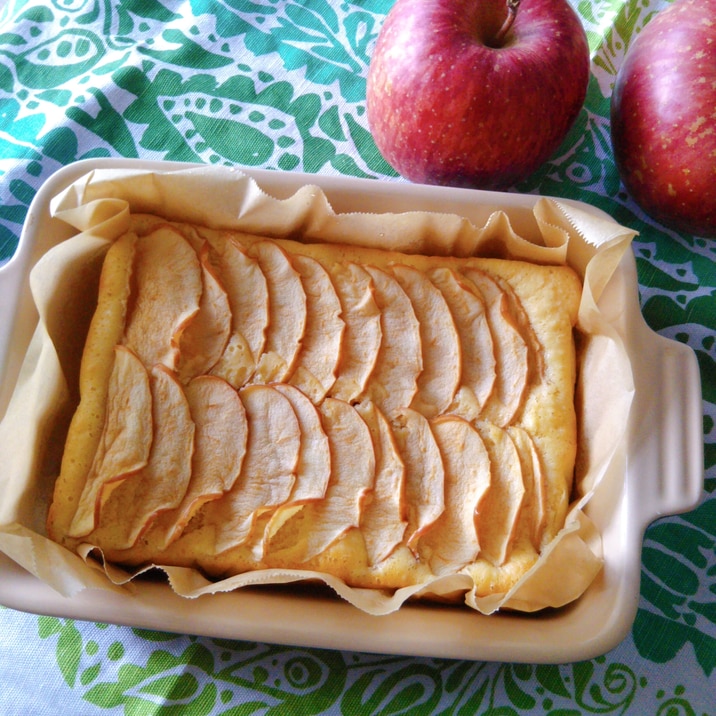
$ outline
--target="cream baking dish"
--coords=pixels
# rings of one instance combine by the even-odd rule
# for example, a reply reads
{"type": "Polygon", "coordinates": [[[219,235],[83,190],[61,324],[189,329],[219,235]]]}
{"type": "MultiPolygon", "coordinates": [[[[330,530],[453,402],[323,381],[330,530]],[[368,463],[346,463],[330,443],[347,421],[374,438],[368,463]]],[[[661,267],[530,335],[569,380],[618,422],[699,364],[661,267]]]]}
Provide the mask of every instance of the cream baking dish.
{"type": "MultiPolygon", "coordinates": [[[[657,517],[692,509],[700,499],[703,480],[701,393],[697,361],[690,348],[654,334],[640,315],[634,257],[628,251],[599,301],[603,311],[624,342],[631,359],[635,389],[623,459],[604,478],[607,488],[597,491],[585,509],[602,533],[605,562],[603,572],[578,601],[567,607],[530,616],[505,613],[485,617],[465,609],[412,603],[387,616],[373,617],[341,601],[305,588],[246,589],[189,600],[178,596],[163,582],[137,581],[128,593],[87,589],[68,599],[0,553],[0,602],[13,608],[65,617],[126,624],[146,628],[317,647],[468,659],[553,663],[585,659],[606,652],[624,638],[631,626],[639,599],[641,541],[645,527],[657,517]]],[[[126,160],[93,160],[75,163],[57,172],[39,191],[29,212],[16,256],[0,270],[3,322],[0,328],[0,419],[4,414],[37,321],[28,283],[29,270],[47,249],[70,236],[74,230],[50,215],[50,200],[92,169],[125,168],[163,172],[183,168],[187,165],[126,160]]],[[[308,183],[322,188],[336,213],[429,210],[459,214],[480,225],[496,209],[504,210],[517,233],[529,233],[532,227],[535,196],[458,190],[377,181],[244,169],[266,192],[283,199],[308,183]]],[[[4,496],[0,473],[0,505],[4,496]]]]}

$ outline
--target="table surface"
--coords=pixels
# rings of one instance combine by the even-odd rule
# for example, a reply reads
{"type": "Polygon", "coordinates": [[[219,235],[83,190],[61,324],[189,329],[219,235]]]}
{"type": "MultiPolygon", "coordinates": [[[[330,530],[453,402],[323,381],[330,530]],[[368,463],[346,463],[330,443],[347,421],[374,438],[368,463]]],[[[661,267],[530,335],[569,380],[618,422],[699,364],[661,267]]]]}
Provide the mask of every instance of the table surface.
{"type": "MultiPolygon", "coordinates": [[[[716,714],[716,292],[716,241],[669,231],[644,215],[620,187],[609,138],[609,100],[616,72],[634,35],[659,11],[668,6],[667,0],[571,0],[587,30],[592,56],[592,74],[586,103],[571,133],[549,162],[512,190],[578,199],[599,207],[640,233],[634,242],[642,310],[649,325],[661,335],[688,344],[697,354],[703,386],[705,479],[702,503],[690,513],[662,518],[646,529],[642,554],[641,595],[632,633],[610,653],[585,662],[556,665],[511,664],[373,655],[180,635],[35,615],[0,606],[0,714],[249,714],[253,713],[716,714]]],[[[370,136],[365,111],[366,74],[375,37],[394,0],[5,0],[0,4],[0,261],[14,253],[29,204],[39,187],[60,167],[83,158],[116,156],[234,165],[403,181],[381,158],[370,136]]]]}

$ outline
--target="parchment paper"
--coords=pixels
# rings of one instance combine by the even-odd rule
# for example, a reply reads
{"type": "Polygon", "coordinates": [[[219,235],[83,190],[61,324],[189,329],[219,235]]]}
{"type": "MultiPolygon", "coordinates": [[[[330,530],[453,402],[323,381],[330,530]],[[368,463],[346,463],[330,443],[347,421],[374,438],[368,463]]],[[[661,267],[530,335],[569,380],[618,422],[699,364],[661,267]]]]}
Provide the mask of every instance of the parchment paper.
{"type": "Polygon", "coordinates": [[[599,533],[583,511],[604,475],[623,459],[623,440],[634,390],[630,362],[618,334],[599,309],[598,300],[635,233],[583,207],[539,197],[534,207],[535,233],[531,236],[517,236],[505,211],[494,211],[482,227],[456,215],[415,212],[396,214],[334,213],[322,189],[308,184],[286,200],[270,197],[249,177],[236,170],[205,167],[168,172],[106,169],[88,173],[51,201],[52,216],[77,228],[78,234],[47,252],[31,271],[31,288],[40,318],[6,414],[0,426],[0,550],[67,597],[85,588],[132,589],[134,575],[91,559],[89,545],[80,557],[44,537],[44,523],[69,419],[78,400],[76,381],[84,336],[91,314],[102,258],[110,242],[128,229],[130,213],[153,213],[171,220],[308,241],[342,242],[401,251],[447,255],[486,255],[573,266],[584,282],[578,326],[582,333],[578,403],[581,430],[575,494],[564,528],[543,553],[535,566],[507,593],[477,598],[470,578],[460,574],[389,593],[351,588],[331,576],[303,571],[263,570],[212,583],[192,569],[165,567],[172,589],[187,598],[254,584],[284,583],[307,578],[320,579],[353,605],[371,614],[389,614],[415,594],[464,592],[466,604],[487,615],[503,607],[529,611],[564,605],[581,595],[599,571],[603,562],[599,533]]]}

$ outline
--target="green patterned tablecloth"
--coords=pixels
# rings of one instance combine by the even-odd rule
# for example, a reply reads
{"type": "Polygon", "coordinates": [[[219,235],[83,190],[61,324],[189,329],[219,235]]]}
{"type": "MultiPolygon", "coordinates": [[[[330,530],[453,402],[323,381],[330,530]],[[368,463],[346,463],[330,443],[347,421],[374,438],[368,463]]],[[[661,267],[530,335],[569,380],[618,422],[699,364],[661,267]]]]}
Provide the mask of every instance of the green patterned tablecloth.
{"type": "MultiPolygon", "coordinates": [[[[560,666],[471,662],[373,655],[176,635],[27,614],[0,606],[0,714],[233,714],[273,713],[418,714],[716,714],[716,241],[670,232],[648,219],[628,198],[619,183],[609,140],[609,98],[616,71],[632,38],[669,0],[570,0],[583,19],[592,52],[592,74],[587,100],[575,127],[554,158],[515,190],[579,199],[594,204],[640,233],[634,243],[643,312],[652,329],[692,347],[698,358],[702,376],[706,475],[704,499],[691,513],[663,518],[648,528],[643,545],[641,597],[634,627],[624,642],[601,658],[560,666]]],[[[33,195],[58,168],[83,158],[120,156],[256,167],[402,181],[381,158],[369,134],[365,110],[365,84],[371,49],[391,0],[4,0],[0,0],[0,261],[13,256],[33,195]]]]}

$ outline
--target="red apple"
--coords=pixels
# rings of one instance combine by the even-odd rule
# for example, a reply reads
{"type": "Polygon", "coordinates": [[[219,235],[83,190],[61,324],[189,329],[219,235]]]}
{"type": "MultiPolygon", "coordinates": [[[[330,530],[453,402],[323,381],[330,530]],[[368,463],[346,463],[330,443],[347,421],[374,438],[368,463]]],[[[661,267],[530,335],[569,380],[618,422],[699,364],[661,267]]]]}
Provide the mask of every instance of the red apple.
{"type": "Polygon", "coordinates": [[[567,0],[396,0],[379,35],[369,69],[367,89],[367,116],[372,135],[384,158],[405,178],[417,182],[504,190],[533,172],[557,149],[583,106],[590,72],[589,50],[583,26],[567,0]]]}
{"type": "Polygon", "coordinates": [[[677,0],[647,24],[628,50],[617,77],[611,101],[611,134],[615,158],[622,181],[631,197],[648,214],[666,226],[700,236],[716,236],[716,0],[677,0]]]}

